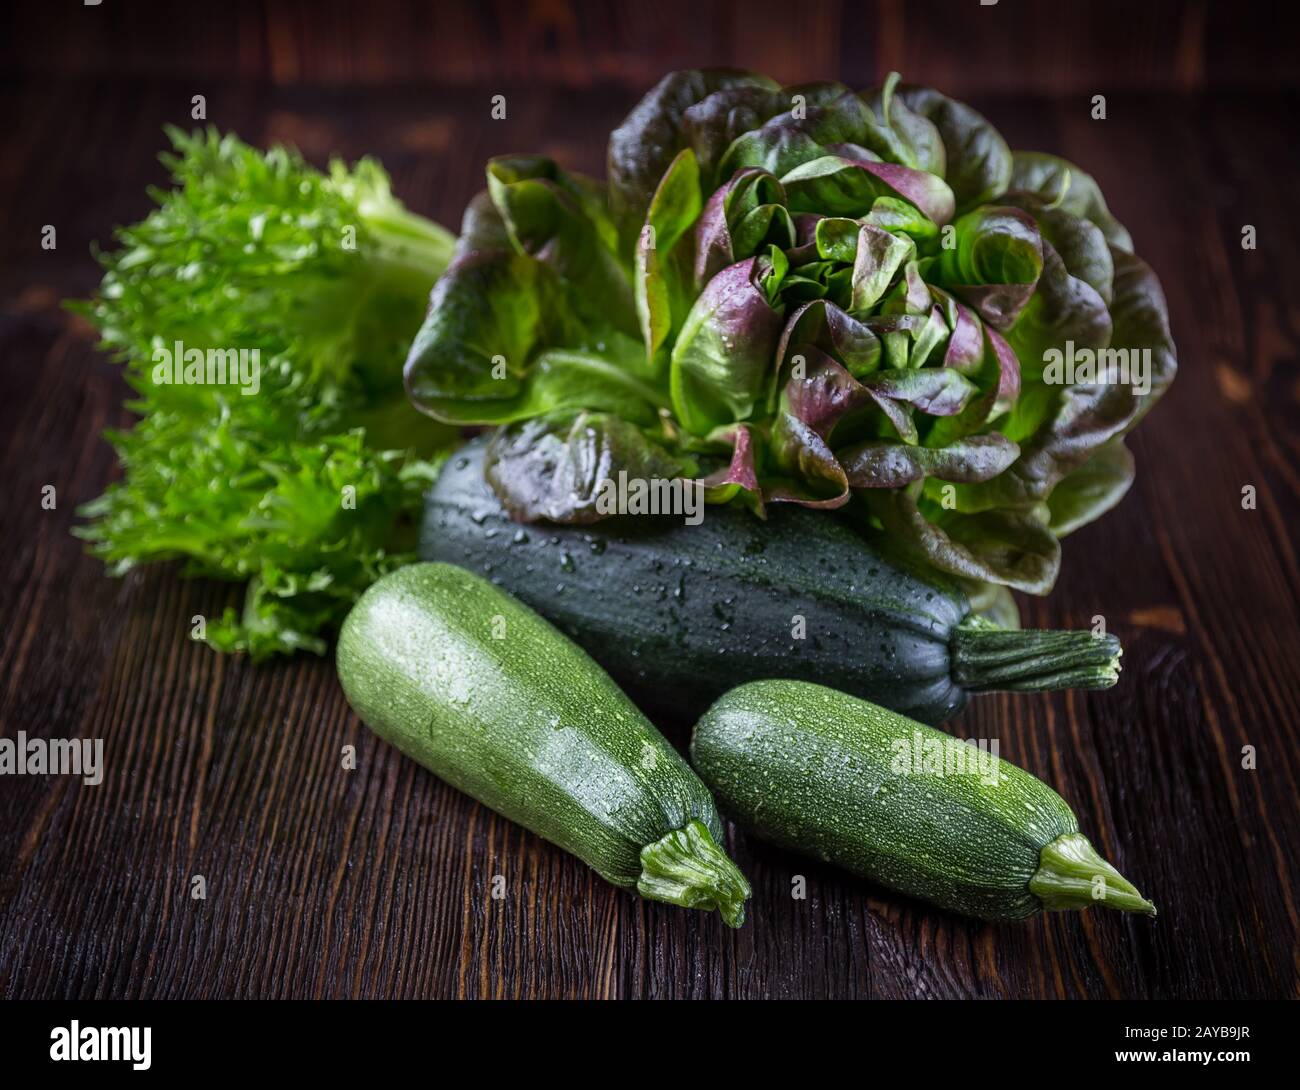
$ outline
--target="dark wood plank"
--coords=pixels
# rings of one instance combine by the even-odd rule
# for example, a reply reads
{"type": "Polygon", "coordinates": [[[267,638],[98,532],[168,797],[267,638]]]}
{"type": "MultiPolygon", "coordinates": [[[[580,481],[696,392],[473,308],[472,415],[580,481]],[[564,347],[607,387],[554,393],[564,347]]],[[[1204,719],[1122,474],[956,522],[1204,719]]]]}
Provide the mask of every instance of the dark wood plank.
{"type": "Polygon", "coordinates": [[[941,0],[807,0],[793,13],[787,0],[659,0],[655,3],[611,3],[607,0],[540,0],[485,3],[480,0],[372,0],[360,7],[345,0],[236,0],[208,9],[175,0],[135,0],[69,12],[59,4],[12,4],[0,9],[0,70],[36,77],[93,75],[189,80],[195,93],[208,83],[232,80],[361,87],[397,82],[497,88],[505,83],[592,90],[613,83],[638,93],[671,68],[723,65],[760,69],[789,84],[836,77],[856,86],[872,85],[891,68],[960,97],[991,93],[1088,95],[1120,89],[1189,90],[1210,86],[1296,87],[1299,68],[1286,5],[1265,0],[1215,4],[1208,0],[1098,0],[1069,4],[1008,0],[989,5],[941,0]]]}

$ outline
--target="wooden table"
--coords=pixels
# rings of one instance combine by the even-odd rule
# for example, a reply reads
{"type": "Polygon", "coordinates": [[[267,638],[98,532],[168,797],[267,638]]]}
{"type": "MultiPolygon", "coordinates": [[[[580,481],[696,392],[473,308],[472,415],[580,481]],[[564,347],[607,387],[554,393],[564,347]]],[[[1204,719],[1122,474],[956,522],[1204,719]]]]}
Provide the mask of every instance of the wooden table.
{"type": "MultiPolygon", "coordinates": [[[[239,603],[240,590],[151,569],[113,581],[70,535],[76,506],[96,496],[117,470],[100,430],[126,424],[121,376],[57,302],[97,283],[88,245],[145,213],[163,122],[188,119],[189,84],[63,82],[40,91],[0,84],[0,209],[0,432],[5,566],[0,585],[0,720],[5,735],[103,738],[109,771],[97,788],[65,776],[0,779],[0,995],[7,997],[568,996],[621,997],[1139,997],[1296,996],[1299,947],[1296,876],[1300,632],[1298,626],[1300,245],[1296,211],[1296,97],[1110,99],[1109,120],[1091,122],[1082,103],[1000,98],[977,102],[1016,145],[1059,151],[1089,166],[1165,283],[1182,366],[1177,383],[1133,439],[1140,478],[1120,508],[1067,541],[1061,583],[1049,599],[1024,602],[1025,623],[1082,626],[1101,613],[1125,644],[1123,681],[1106,694],[982,698],[955,725],[965,735],[999,738],[1003,755],[1049,781],[1067,798],[1101,851],[1160,905],[1156,921],[1093,911],[998,927],[960,919],[731,833],[728,846],[755,886],[748,926],[731,933],[714,917],[649,904],[604,884],[581,864],[455,792],[368,734],[347,707],[329,662],[306,657],[257,668],[188,641],[189,617],[239,603]],[[57,250],[39,248],[41,225],[57,225],[57,250]],[[790,899],[794,873],[808,876],[808,900],[790,899]],[[1241,249],[1244,224],[1258,228],[1258,250],[1241,249]],[[357,770],[340,768],[343,746],[358,747],[357,770]],[[205,876],[206,900],[189,897],[193,875],[205,876]],[[56,486],[57,509],[41,507],[44,485],[56,486]],[[491,878],[500,874],[509,893],[491,900],[491,878]],[[1244,486],[1257,489],[1257,508],[1242,509],[1244,486]]],[[[310,156],[377,154],[393,172],[398,193],[415,209],[454,225],[488,154],[528,148],[599,173],[605,134],[633,100],[626,90],[540,93],[534,88],[312,92],[241,84],[209,90],[209,119],[255,142],[292,139],[310,156]],[[487,95],[512,94],[508,121],[488,120],[487,95]]]]}

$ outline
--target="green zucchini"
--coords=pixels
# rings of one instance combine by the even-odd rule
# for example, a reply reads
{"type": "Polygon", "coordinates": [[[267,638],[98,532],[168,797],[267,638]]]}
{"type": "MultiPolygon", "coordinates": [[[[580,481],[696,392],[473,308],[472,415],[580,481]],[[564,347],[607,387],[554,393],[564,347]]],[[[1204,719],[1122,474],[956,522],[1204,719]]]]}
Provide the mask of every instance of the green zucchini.
{"type": "Polygon", "coordinates": [[[1117,679],[1120,648],[1115,636],[1083,632],[1002,629],[975,615],[961,587],[930,569],[913,565],[831,513],[773,504],[765,522],[734,506],[709,506],[698,526],[649,516],[615,518],[582,528],[514,523],[483,478],[483,439],[477,439],[448,461],[426,500],[421,557],[460,564],[485,575],[548,618],[588,651],[640,705],[663,720],[693,721],[728,687],[744,681],[783,676],[830,685],[928,723],[940,723],[960,711],[973,691],[1110,687],[1117,679]]]}
{"type": "Polygon", "coordinates": [[[457,788],[585,861],[608,881],[654,899],[693,908],[718,909],[729,926],[740,927],[750,886],[720,847],[722,828],[712,797],[688,764],[588,656],[532,611],[476,575],[447,564],[415,564],[383,577],[363,594],[343,624],[337,648],[337,672],[351,706],[374,732],[457,788]]]}
{"type": "Polygon", "coordinates": [[[990,752],[841,692],[805,682],[770,681],[745,684],[723,695],[696,724],[691,745],[691,759],[725,811],[763,839],[819,859],[956,912],[989,920],[1019,920],[1043,910],[1084,908],[1092,904],[1155,915],[1155,908],[1090,845],[1068,804],[1046,784],[990,752]]]}

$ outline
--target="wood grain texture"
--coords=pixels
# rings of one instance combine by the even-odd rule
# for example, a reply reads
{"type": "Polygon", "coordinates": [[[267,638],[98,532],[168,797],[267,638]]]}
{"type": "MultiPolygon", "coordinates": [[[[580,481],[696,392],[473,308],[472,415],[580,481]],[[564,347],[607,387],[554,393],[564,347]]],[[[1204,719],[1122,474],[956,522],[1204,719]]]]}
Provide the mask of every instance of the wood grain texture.
{"type": "MultiPolygon", "coordinates": [[[[1139,481],[1121,507],[1066,542],[1063,580],[1050,599],[1024,601],[1026,624],[1083,626],[1100,613],[1126,645],[1122,682],[1110,693],[981,698],[951,728],[960,735],[999,738],[1002,755],[1055,785],[1106,856],[1160,905],[1156,921],[1095,912],[1044,917],[1014,927],[964,921],[729,832],[728,847],[755,887],[748,925],[732,933],[717,919],[644,902],[604,884],[581,864],[460,795],[369,735],[347,708],[328,661],[306,658],[256,668],[189,642],[189,619],[239,602],[239,589],[152,569],[112,581],[69,534],[76,506],[96,496],[116,471],[100,430],[126,423],[121,378],[57,301],[95,285],[88,244],[145,212],[162,122],[186,118],[189,82],[73,79],[0,85],[0,111],[16,123],[1,135],[0,428],[6,562],[0,587],[0,732],[104,739],[109,773],[97,788],[63,776],[0,779],[0,997],[1134,997],[1297,996],[1300,948],[1296,874],[1300,628],[1295,526],[1300,525],[1300,276],[1293,132],[1298,96],[1112,96],[1108,121],[1090,121],[1085,97],[976,99],[1014,144],[1059,151],[1087,164],[1165,283],[1182,366],[1173,390],[1133,437],[1139,481]],[[58,250],[38,248],[42,224],[58,225],[58,250]],[[1260,248],[1243,252],[1239,231],[1256,225],[1260,248]],[[57,486],[57,510],[40,508],[44,484],[57,486]],[[1258,509],[1241,509],[1243,485],[1258,488],[1258,509]],[[205,876],[207,900],[189,898],[190,879],[205,876]],[[357,746],[357,770],[340,767],[347,745],[357,746]],[[1241,768],[1245,745],[1257,750],[1257,769],[1241,768]],[[490,898],[493,876],[505,877],[505,899],[490,898]],[[807,899],[790,896],[796,875],[806,877],[807,899]]],[[[488,154],[530,147],[599,173],[605,134],[636,97],[624,88],[517,88],[507,122],[488,121],[485,86],[321,90],[230,81],[209,90],[209,119],[255,142],[294,139],[310,156],[376,154],[393,170],[396,191],[415,209],[454,225],[488,154]]]]}
{"type": "Polygon", "coordinates": [[[788,0],[407,0],[231,0],[207,8],[175,0],[112,1],[71,12],[63,5],[31,3],[0,6],[0,70],[35,75],[170,77],[202,85],[213,79],[256,79],[283,85],[371,86],[399,82],[479,87],[521,82],[588,89],[614,83],[639,92],[671,68],[723,65],[761,69],[788,84],[837,77],[855,85],[876,84],[890,67],[960,97],[990,92],[1095,94],[1134,88],[1187,90],[1228,85],[1265,89],[1300,82],[1286,4],[1264,0],[1142,0],[992,0],[804,0],[793,7],[788,0]]]}

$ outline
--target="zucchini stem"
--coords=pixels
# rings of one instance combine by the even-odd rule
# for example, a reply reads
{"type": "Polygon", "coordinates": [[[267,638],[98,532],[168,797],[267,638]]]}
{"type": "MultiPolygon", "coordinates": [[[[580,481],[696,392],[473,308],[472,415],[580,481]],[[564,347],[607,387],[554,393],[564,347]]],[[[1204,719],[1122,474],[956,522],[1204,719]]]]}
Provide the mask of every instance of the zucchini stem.
{"type": "Polygon", "coordinates": [[[1110,634],[1098,636],[1087,630],[1007,630],[979,616],[970,616],[954,629],[951,641],[952,678],[969,691],[1039,691],[1069,689],[1107,689],[1118,681],[1122,648],[1117,638],[1110,634]]]}
{"type": "Polygon", "coordinates": [[[643,870],[637,884],[638,892],[644,897],[690,908],[719,911],[728,927],[739,928],[744,922],[746,899],[752,894],[749,884],[740,871],[713,839],[707,827],[698,820],[692,820],[682,829],[671,832],[658,841],[643,848],[640,854],[643,870]]]}
{"type": "Polygon", "coordinates": [[[1156,915],[1156,907],[1140,895],[1138,890],[1098,853],[1087,838],[1079,833],[1061,835],[1041,850],[1039,868],[1029,882],[1029,889],[1042,903],[1045,910],[1082,909],[1094,904],[1118,910],[1156,915]]]}

